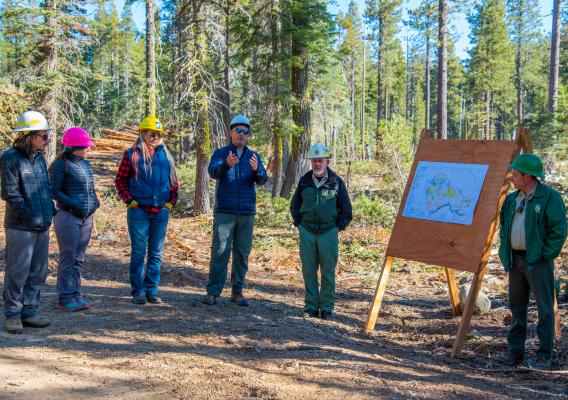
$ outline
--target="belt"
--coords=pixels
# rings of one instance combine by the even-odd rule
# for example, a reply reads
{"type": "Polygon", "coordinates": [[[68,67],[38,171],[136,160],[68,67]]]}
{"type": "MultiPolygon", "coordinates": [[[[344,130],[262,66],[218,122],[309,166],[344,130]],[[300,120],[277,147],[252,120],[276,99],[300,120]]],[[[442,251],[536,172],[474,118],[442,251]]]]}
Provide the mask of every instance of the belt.
{"type": "Polygon", "coordinates": [[[526,250],[517,250],[513,249],[512,252],[513,255],[522,257],[526,257],[526,250]]]}

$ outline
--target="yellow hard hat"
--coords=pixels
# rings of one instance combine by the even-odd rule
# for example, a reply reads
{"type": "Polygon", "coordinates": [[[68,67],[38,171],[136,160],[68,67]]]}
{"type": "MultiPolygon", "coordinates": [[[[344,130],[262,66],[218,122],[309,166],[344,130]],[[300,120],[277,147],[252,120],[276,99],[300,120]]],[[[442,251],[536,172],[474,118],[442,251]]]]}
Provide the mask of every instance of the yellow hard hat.
{"type": "Polygon", "coordinates": [[[162,125],[158,118],[154,116],[149,116],[145,118],[140,122],[138,130],[141,131],[149,130],[154,131],[161,133],[163,133],[162,125]]]}

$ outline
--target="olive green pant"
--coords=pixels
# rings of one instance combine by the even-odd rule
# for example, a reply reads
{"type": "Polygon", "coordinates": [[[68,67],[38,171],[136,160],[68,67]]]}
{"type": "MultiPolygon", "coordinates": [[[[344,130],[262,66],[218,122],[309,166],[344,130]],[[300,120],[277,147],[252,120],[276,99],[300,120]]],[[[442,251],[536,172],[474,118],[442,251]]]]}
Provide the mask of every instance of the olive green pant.
{"type": "Polygon", "coordinates": [[[228,269],[228,263],[232,251],[232,261],[231,280],[233,293],[241,293],[245,282],[245,277],[248,270],[248,258],[252,248],[254,220],[254,215],[241,215],[222,213],[215,213],[214,218],[213,233],[209,274],[208,283],[206,287],[207,293],[211,295],[219,296],[223,289],[227,279],[228,269]]]}
{"type": "Polygon", "coordinates": [[[545,359],[551,359],[555,333],[554,331],[555,319],[553,308],[554,294],[554,265],[552,261],[540,263],[531,270],[528,269],[525,257],[513,255],[513,264],[509,274],[509,303],[512,314],[512,323],[507,336],[510,354],[521,360],[524,356],[528,322],[527,316],[530,291],[534,293],[538,313],[537,334],[540,346],[536,356],[545,359]]]}
{"type": "Polygon", "coordinates": [[[335,271],[338,258],[338,229],[334,228],[327,232],[319,234],[313,234],[301,226],[299,227],[300,242],[300,256],[302,264],[302,269],[305,286],[305,311],[334,311],[335,284],[335,271]],[[320,269],[321,281],[321,289],[318,288],[318,268],[320,269]]]}

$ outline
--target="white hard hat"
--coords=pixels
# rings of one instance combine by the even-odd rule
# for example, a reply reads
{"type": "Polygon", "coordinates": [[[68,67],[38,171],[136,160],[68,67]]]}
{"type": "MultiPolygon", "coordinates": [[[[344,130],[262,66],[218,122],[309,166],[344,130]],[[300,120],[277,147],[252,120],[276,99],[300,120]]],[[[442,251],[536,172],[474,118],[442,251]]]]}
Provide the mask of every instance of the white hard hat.
{"type": "Polygon", "coordinates": [[[13,132],[35,131],[50,130],[54,130],[49,125],[44,115],[36,111],[26,111],[19,116],[16,122],[16,127],[13,132]]]}

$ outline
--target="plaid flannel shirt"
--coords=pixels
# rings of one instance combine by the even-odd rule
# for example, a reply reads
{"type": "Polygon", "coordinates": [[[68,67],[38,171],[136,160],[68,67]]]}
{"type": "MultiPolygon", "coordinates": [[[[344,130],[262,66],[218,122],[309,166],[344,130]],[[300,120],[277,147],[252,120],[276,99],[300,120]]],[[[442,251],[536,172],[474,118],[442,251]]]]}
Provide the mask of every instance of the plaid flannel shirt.
{"type": "MultiPolygon", "coordinates": [[[[134,199],[131,194],[129,188],[129,183],[133,170],[128,154],[124,152],[123,156],[116,175],[115,184],[116,189],[119,196],[128,206],[134,199]]],[[[178,200],[178,196],[179,182],[175,184],[170,184],[170,202],[175,206],[178,200]]],[[[141,207],[144,211],[151,212],[158,212],[164,207],[156,207],[152,205],[139,204],[138,207],[141,207]]]]}

